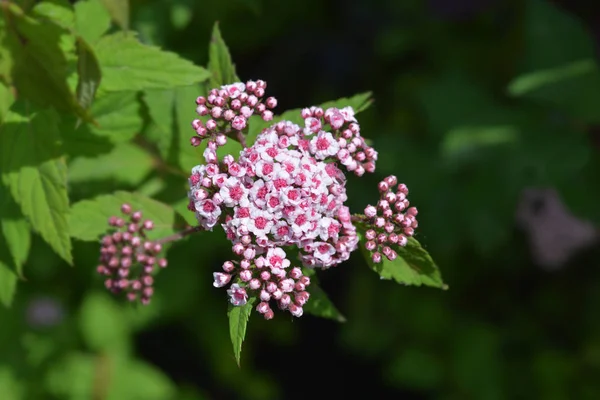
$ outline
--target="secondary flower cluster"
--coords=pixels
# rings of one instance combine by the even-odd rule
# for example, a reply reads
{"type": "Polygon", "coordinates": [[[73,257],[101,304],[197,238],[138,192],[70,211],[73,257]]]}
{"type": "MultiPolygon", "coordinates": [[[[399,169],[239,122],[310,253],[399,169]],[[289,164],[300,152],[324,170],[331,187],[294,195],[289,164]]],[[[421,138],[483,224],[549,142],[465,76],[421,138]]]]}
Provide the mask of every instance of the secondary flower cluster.
{"type": "Polygon", "coordinates": [[[128,300],[133,301],[138,299],[144,304],[148,304],[153,294],[153,278],[152,273],[156,265],[164,269],[167,265],[167,259],[158,257],[162,250],[162,244],[146,240],[146,232],[152,230],[154,226],[153,220],[143,220],[141,211],[132,212],[130,204],[122,204],[121,210],[125,217],[129,217],[128,221],[120,217],[113,216],[109,218],[109,224],[113,231],[102,238],[99,264],[97,268],[98,273],[106,277],[105,287],[114,293],[126,293],[128,300]]]}
{"type": "Polygon", "coordinates": [[[365,236],[367,240],[365,247],[371,253],[372,261],[379,264],[382,260],[382,254],[390,260],[394,260],[398,254],[388,245],[392,244],[404,247],[408,241],[407,237],[411,237],[418,226],[416,217],[419,211],[414,207],[409,207],[408,194],[408,187],[404,184],[397,184],[396,176],[389,176],[378,184],[380,198],[376,206],[369,205],[364,209],[366,222],[375,228],[367,230],[365,236]],[[396,185],[396,191],[393,190],[396,185]]]}
{"type": "Polygon", "coordinates": [[[240,82],[224,86],[219,89],[212,89],[207,97],[201,96],[196,99],[197,106],[196,111],[199,116],[210,118],[205,121],[198,119],[192,120],[192,126],[197,134],[190,139],[192,146],[199,146],[205,137],[215,148],[226,144],[228,136],[233,136],[246,128],[249,118],[256,113],[265,121],[273,120],[273,109],[277,104],[276,98],[270,97],[262,102],[266,87],[266,83],[261,80],[255,81],[249,81],[245,84],[240,82]]]}

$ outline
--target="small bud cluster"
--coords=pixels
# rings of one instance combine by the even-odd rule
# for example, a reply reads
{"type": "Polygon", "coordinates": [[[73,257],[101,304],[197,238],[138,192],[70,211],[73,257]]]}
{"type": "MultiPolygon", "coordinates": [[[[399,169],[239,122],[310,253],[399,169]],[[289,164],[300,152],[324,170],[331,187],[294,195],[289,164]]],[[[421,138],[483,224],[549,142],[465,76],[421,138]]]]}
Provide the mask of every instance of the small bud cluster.
{"type": "Polygon", "coordinates": [[[140,299],[141,303],[145,305],[149,303],[153,293],[153,273],[155,266],[163,268],[167,267],[167,259],[158,257],[163,248],[160,243],[147,240],[145,233],[153,229],[154,225],[153,221],[148,219],[143,220],[141,211],[132,212],[130,204],[122,204],[121,209],[124,216],[128,218],[127,222],[124,218],[114,216],[110,217],[108,222],[113,232],[104,236],[101,241],[100,259],[97,272],[106,277],[105,287],[114,293],[125,293],[129,301],[140,299]]]}
{"type": "Polygon", "coordinates": [[[266,82],[258,80],[244,83],[240,82],[224,86],[219,89],[212,89],[207,97],[201,96],[196,99],[197,106],[196,111],[199,116],[209,118],[205,121],[198,119],[192,120],[192,126],[197,134],[190,139],[192,146],[199,146],[203,139],[208,139],[208,147],[214,150],[218,147],[226,144],[228,135],[242,131],[246,128],[248,120],[254,113],[259,114],[264,121],[269,121],[273,119],[272,109],[278,104],[274,97],[269,97],[263,103],[262,99],[265,94],[266,82]]]}
{"type": "Polygon", "coordinates": [[[389,245],[406,246],[409,237],[413,236],[414,230],[419,226],[416,217],[419,211],[414,207],[409,207],[408,194],[408,189],[405,184],[397,184],[396,176],[389,176],[378,184],[380,196],[377,206],[369,205],[364,210],[366,219],[372,229],[367,230],[365,248],[370,251],[373,262],[378,263],[382,262],[382,253],[388,260],[393,260],[397,257],[397,253],[389,245]]]}

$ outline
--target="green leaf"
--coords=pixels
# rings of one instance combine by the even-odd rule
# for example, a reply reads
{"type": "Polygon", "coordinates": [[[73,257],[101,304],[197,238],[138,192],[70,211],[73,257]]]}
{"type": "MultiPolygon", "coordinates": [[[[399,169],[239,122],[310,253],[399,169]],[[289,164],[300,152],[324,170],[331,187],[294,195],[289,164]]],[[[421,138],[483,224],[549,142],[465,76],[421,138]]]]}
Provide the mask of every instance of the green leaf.
{"type": "Polygon", "coordinates": [[[121,308],[108,294],[96,292],[89,293],[83,303],[80,310],[79,320],[80,328],[83,338],[90,349],[96,351],[119,350],[121,351],[126,350],[129,344],[129,327],[128,322],[121,308]]]}
{"type": "Polygon", "coordinates": [[[238,367],[240,365],[242,346],[246,332],[248,320],[253,309],[253,305],[257,299],[254,298],[249,298],[247,303],[242,306],[234,306],[230,304],[228,314],[229,320],[230,336],[233,346],[234,354],[238,367]]]}
{"type": "Polygon", "coordinates": [[[2,366],[0,369],[0,388],[2,388],[3,398],[5,400],[19,400],[25,398],[25,390],[23,384],[18,380],[13,371],[9,366],[2,366]]]}
{"type": "Polygon", "coordinates": [[[144,45],[132,34],[117,33],[101,38],[95,46],[96,52],[103,74],[102,91],[133,91],[149,89],[164,89],[176,86],[184,86],[203,81],[209,78],[210,73],[202,67],[196,66],[191,62],[181,58],[174,53],[164,51],[156,47],[144,45]]]}
{"type": "Polygon", "coordinates": [[[11,89],[4,84],[5,83],[0,82],[0,123],[2,123],[6,117],[10,108],[14,102],[15,98],[11,89]]]}
{"type": "Polygon", "coordinates": [[[401,284],[420,286],[422,285],[439,288],[446,290],[448,287],[443,283],[439,269],[430,256],[427,251],[423,249],[418,241],[412,237],[409,237],[406,247],[395,246],[393,249],[397,252],[398,256],[394,261],[390,261],[386,257],[382,257],[382,262],[377,264],[373,263],[370,252],[365,249],[364,244],[364,240],[360,239],[360,247],[362,252],[369,267],[379,274],[382,279],[392,279],[401,284]]]}
{"type": "Polygon", "coordinates": [[[235,67],[233,63],[227,46],[222,38],[219,28],[218,21],[214,25],[211,39],[209,47],[209,59],[208,68],[211,74],[210,83],[211,88],[217,88],[223,85],[239,82],[241,80],[236,76],[235,67]]]}
{"type": "Polygon", "coordinates": [[[311,278],[311,282],[307,289],[310,294],[310,298],[303,307],[304,311],[313,315],[320,317],[334,320],[338,322],[346,322],[346,319],[335,306],[328,297],[327,295],[317,283],[311,278]]]}
{"type": "Polygon", "coordinates": [[[23,267],[28,257],[31,245],[31,234],[29,225],[16,204],[6,189],[0,185],[0,209],[4,211],[0,219],[0,226],[10,254],[14,263],[16,275],[23,277],[23,267]]]}
{"type": "Polygon", "coordinates": [[[107,10],[100,0],[85,0],[76,2],[74,6],[75,12],[76,30],[83,39],[88,43],[94,43],[105,33],[109,30],[111,23],[111,18],[107,10]]]}
{"type": "Polygon", "coordinates": [[[10,307],[12,303],[16,290],[18,278],[15,272],[6,264],[0,259],[0,302],[6,307],[10,307]]]}
{"type": "Polygon", "coordinates": [[[66,0],[46,0],[35,5],[32,11],[34,15],[40,19],[47,19],[60,26],[69,30],[73,30],[75,27],[75,16],[71,4],[66,0]]]}
{"type": "Polygon", "coordinates": [[[103,4],[113,20],[118,25],[126,32],[129,28],[129,0],[101,0],[102,4],[103,4]]]}
{"type": "Polygon", "coordinates": [[[69,206],[69,201],[66,187],[67,179],[65,162],[61,157],[56,113],[49,111],[36,112],[19,114],[15,112],[10,114],[7,122],[0,127],[0,164],[3,182],[9,186],[13,197],[20,206],[23,213],[29,220],[32,226],[68,264],[72,264],[71,247],[67,217],[69,206]]]}
{"type": "MultiPolygon", "coordinates": [[[[90,117],[78,103],[67,82],[67,76],[69,67],[65,52],[71,46],[72,36],[67,29],[51,22],[43,22],[27,16],[14,3],[8,3],[4,10],[11,23],[7,26],[7,34],[4,39],[4,45],[8,47],[10,54],[4,54],[0,64],[0,71],[4,74],[10,72],[9,83],[13,80],[20,96],[34,101],[43,106],[50,105],[60,110],[70,111],[75,113],[86,121],[90,121],[90,117]]],[[[66,17],[60,13],[56,18],[60,21],[66,17]]],[[[59,9],[52,4],[52,10],[59,9]]]]}
{"type": "Polygon", "coordinates": [[[148,111],[154,123],[154,127],[148,129],[147,134],[148,138],[156,143],[161,154],[164,160],[168,158],[174,145],[175,109],[176,91],[172,89],[164,90],[146,90],[144,93],[144,100],[148,108],[148,111]]]}
{"type": "Polygon", "coordinates": [[[117,144],[110,153],[91,158],[81,157],[76,158],[69,163],[69,182],[75,183],[98,180],[113,180],[117,182],[134,186],[140,184],[151,171],[153,166],[153,160],[149,153],[143,150],[139,146],[125,142],[117,144]]]}
{"type": "Polygon", "coordinates": [[[518,77],[509,85],[508,90],[511,95],[529,99],[552,106],[569,114],[573,117],[589,123],[600,123],[600,69],[593,59],[585,59],[552,68],[528,73],[518,77]]]}
{"type": "Polygon", "coordinates": [[[586,28],[582,20],[573,14],[565,11],[557,5],[545,0],[527,0],[526,5],[526,12],[524,20],[524,32],[523,36],[524,48],[521,72],[529,72],[556,67],[575,61],[594,57],[595,52],[593,39],[590,33],[586,28]]]}
{"type": "Polygon", "coordinates": [[[141,131],[143,122],[142,116],[140,112],[140,105],[135,92],[116,92],[112,93],[107,93],[97,98],[91,108],[91,112],[95,119],[98,126],[89,126],[89,130],[94,134],[107,138],[111,141],[116,143],[130,140],[141,131]]]}
{"type": "Polygon", "coordinates": [[[71,229],[70,233],[72,237],[85,241],[96,241],[109,229],[108,220],[110,216],[120,215],[120,208],[123,203],[129,203],[133,209],[142,211],[144,219],[151,219],[154,223],[154,229],[148,233],[149,239],[153,240],[174,233],[174,224],[178,221],[176,212],[170,206],[136,193],[118,191],[111,195],[102,195],[90,200],[83,200],[76,203],[72,206],[69,218],[71,229]]]}
{"type": "Polygon", "coordinates": [[[76,91],[79,104],[85,109],[87,109],[91,106],[101,80],[100,66],[92,48],[82,39],[78,37],[77,42],[78,65],[77,63],[78,75],[78,82],[76,91]]]}

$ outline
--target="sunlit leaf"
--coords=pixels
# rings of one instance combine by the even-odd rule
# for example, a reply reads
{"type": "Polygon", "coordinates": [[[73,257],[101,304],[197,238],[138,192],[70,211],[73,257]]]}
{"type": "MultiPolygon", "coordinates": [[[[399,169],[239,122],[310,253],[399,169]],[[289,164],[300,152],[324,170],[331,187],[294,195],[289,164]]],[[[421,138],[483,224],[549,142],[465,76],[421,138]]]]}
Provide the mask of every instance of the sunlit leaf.
{"type": "Polygon", "coordinates": [[[148,109],[149,114],[153,121],[154,125],[147,130],[147,135],[149,139],[156,143],[163,158],[167,159],[171,153],[172,147],[177,144],[174,143],[175,123],[175,103],[176,91],[172,89],[166,89],[162,90],[159,89],[155,90],[146,90],[144,93],[144,101],[148,109]]]}
{"type": "MultiPolygon", "coordinates": [[[[0,73],[11,72],[19,94],[43,106],[51,105],[60,110],[71,111],[75,113],[86,121],[90,121],[90,117],[78,103],[67,82],[68,66],[65,49],[71,46],[72,36],[66,28],[54,23],[48,23],[26,16],[13,2],[3,8],[11,20],[11,24],[7,26],[4,42],[10,51],[0,62],[0,73]]],[[[55,17],[60,21],[66,16],[61,14],[55,17]]],[[[53,6],[52,11],[60,8],[53,6]]]]}
{"type": "Polygon", "coordinates": [[[31,245],[31,233],[29,225],[27,221],[22,214],[17,204],[15,203],[7,189],[2,186],[0,189],[0,210],[2,210],[0,217],[0,228],[5,239],[8,250],[12,257],[17,275],[23,276],[23,267],[28,257],[31,245]]]}
{"type": "Polygon", "coordinates": [[[76,30],[81,37],[88,43],[92,44],[98,40],[103,34],[107,32],[111,24],[111,18],[106,8],[102,3],[101,0],[81,0],[76,2],[74,6],[75,12],[76,30]]]}
{"type": "Polygon", "coordinates": [[[217,88],[223,85],[240,81],[236,74],[235,67],[233,63],[227,46],[221,35],[218,22],[214,24],[211,40],[209,47],[209,59],[208,68],[211,74],[210,82],[211,88],[217,88]]]}
{"type": "Polygon", "coordinates": [[[69,163],[69,178],[70,182],[74,183],[98,180],[113,180],[117,182],[132,185],[138,185],[151,172],[153,165],[153,161],[150,154],[134,144],[125,142],[117,144],[110,153],[91,158],[79,157],[69,163]]]}
{"type": "Polygon", "coordinates": [[[106,93],[96,99],[92,105],[91,112],[98,126],[89,126],[89,130],[96,135],[108,138],[112,142],[130,141],[142,128],[143,120],[140,111],[140,105],[135,92],[115,92],[113,93],[106,93]]]}
{"type": "Polygon", "coordinates": [[[9,187],[13,197],[32,226],[61,257],[72,264],[71,247],[67,217],[69,206],[67,191],[66,165],[61,155],[57,118],[55,112],[41,111],[21,114],[11,113],[5,124],[0,127],[0,163],[3,181],[9,187]]]}
{"type": "Polygon", "coordinates": [[[103,78],[101,87],[101,91],[134,91],[148,89],[164,89],[176,86],[184,86],[203,81],[209,78],[210,73],[202,67],[197,66],[173,53],[162,50],[156,47],[145,45],[139,42],[134,34],[117,33],[101,38],[95,45],[96,54],[100,64],[103,78]]]}
{"type": "Polygon", "coordinates": [[[249,298],[247,303],[242,306],[236,306],[230,305],[228,313],[230,336],[233,345],[234,355],[238,366],[240,365],[242,346],[242,344],[245,338],[248,320],[253,309],[253,306],[256,300],[255,298],[249,298]]]}
{"type": "Polygon", "coordinates": [[[83,200],[73,204],[69,217],[71,229],[70,233],[72,237],[86,241],[97,241],[108,229],[108,219],[112,216],[120,216],[120,208],[123,203],[129,203],[133,209],[142,211],[144,219],[151,219],[154,223],[154,229],[148,232],[148,237],[153,240],[174,233],[174,224],[178,222],[175,211],[169,206],[158,201],[146,197],[137,193],[119,191],[109,195],[102,195],[90,200],[83,200]]]}

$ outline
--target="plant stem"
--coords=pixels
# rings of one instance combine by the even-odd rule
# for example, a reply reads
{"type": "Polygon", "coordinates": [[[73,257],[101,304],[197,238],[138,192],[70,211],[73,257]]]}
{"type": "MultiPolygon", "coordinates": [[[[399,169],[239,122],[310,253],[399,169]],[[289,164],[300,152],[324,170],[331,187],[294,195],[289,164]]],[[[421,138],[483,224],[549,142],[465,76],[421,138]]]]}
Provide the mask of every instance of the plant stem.
{"type": "Polygon", "coordinates": [[[188,228],[181,231],[160,239],[155,242],[161,244],[162,244],[174,241],[180,240],[187,236],[204,230],[201,226],[196,226],[194,227],[188,227],[188,228]]]}

